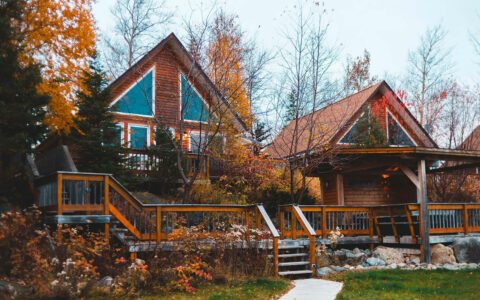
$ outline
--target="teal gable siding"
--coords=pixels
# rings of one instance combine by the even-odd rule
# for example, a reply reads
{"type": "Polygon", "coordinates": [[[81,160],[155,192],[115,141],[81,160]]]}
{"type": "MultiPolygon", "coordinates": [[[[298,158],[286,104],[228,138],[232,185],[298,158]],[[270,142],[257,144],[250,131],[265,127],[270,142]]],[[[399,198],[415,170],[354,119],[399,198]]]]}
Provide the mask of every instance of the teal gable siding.
{"type": "Polygon", "coordinates": [[[116,102],[112,107],[112,111],[122,113],[140,115],[149,116],[153,116],[153,107],[152,103],[154,98],[153,95],[153,70],[151,70],[139,81],[136,82],[133,87],[116,102]]]}
{"type": "Polygon", "coordinates": [[[191,84],[187,81],[183,75],[181,75],[181,93],[182,115],[183,119],[188,121],[207,122],[208,118],[208,111],[206,106],[199,94],[192,88],[191,84]]]}

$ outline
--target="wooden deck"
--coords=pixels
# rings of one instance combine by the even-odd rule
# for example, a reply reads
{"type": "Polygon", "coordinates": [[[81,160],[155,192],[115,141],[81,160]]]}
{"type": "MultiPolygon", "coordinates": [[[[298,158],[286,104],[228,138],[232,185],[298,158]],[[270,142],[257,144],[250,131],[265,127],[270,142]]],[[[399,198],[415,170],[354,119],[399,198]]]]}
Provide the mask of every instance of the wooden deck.
{"type": "MultiPolygon", "coordinates": [[[[111,175],[107,174],[68,172],[59,172],[37,180],[38,205],[46,214],[51,222],[62,224],[68,223],[83,224],[97,223],[104,224],[107,238],[112,231],[110,225],[120,224],[128,234],[134,237],[135,242],[127,245],[131,251],[145,251],[151,248],[166,247],[172,242],[171,231],[180,226],[196,226],[201,224],[206,232],[224,232],[230,225],[242,225],[248,228],[256,228],[264,230],[269,233],[267,239],[258,244],[259,247],[271,249],[275,271],[278,272],[279,256],[279,249],[292,242],[306,249],[310,267],[315,263],[315,248],[318,243],[330,243],[328,237],[330,232],[338,228],[345,237],[339,240],[339,244],[359,245],[364,244],[407,244],[421,247],[422,236],[420,232],[420,205],[415,203],[397,205],[371,206],[308,206],[286,205],[279,207],[276,227],[261,204],[249,205],[154,204],[145,204],[139,201],[111,175]]],[[[429,243],[450,242],[462,236],[480,236],[480,204],[458,203],[456,204],[428,204],[428,213],[429,243]]]]}

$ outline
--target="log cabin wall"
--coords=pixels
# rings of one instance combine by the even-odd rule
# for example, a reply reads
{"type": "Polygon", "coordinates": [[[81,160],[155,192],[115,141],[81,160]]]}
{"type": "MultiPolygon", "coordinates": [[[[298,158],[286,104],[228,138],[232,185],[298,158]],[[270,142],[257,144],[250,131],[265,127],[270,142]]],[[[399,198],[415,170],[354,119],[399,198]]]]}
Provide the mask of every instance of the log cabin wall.
{"type": "Polygon", "coordinates": [[[371,205],[386,204],[387,201],[386,192],[383,187],[382,182],[382,177],[379,175],[369,175],[361,174],[357,175],[349,174],[344,176],[344,193],[345,205],[371,205]]]}
{"type": "Polygon", "coordinates": [[[322,196],[325,198],[321,200],[324,205],[337,205],[337,195],[336,182],[336,178],[334,174],[330,174],[328,175],[322,176],[320,181],[322,186],[322,196]]]}

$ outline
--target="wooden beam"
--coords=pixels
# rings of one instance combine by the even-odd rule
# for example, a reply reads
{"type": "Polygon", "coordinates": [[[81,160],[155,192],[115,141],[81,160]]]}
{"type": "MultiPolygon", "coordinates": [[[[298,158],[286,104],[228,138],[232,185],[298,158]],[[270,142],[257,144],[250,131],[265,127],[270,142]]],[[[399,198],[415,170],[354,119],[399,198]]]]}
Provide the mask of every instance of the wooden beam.
{"type": "Polygon", "coordinates": [[[412,170],[405,166],[401,165],[400,164],[400,168],[403,173],[409,178],[412,183],[416,186],[417,190],[420,189],[420,185],[419,182],[418,177],[412,170]]]}
{"type": "Polygon", "coordinates": [[[343,175],[341,174],[337,174],[336,177],[337,196],[337,201],[338,205],[344,205],[344,188],[343,175]]]}
{"type": "Polygon", "coordinates": [[[417,191],[417,200],[420,204],[420,226],[421,246],[422,258],[423,262],[427,263],[431,263],[431,258],[429,234],[429,213],[428,206],[426,168],[426,164],[425,160],[418,160],[418,173],[419,185],[420,187],[417,191]]]}

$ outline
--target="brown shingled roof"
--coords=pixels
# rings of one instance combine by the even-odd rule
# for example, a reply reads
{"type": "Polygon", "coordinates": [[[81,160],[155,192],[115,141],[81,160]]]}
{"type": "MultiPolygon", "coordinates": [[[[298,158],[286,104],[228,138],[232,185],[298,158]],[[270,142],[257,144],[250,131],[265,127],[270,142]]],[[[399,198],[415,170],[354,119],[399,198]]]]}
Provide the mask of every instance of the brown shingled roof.
{"type": "Polygon", "coordinates": [[[332,142],[339,132],[347,126],[351,120],[361,108],[371,97],[384,82],[382,81],[358,92],[320,109],[301,118],[296,123],[294,119],[278,134],[270,145],[266,148],[266,152],[273,158],[283,158],[302,153],[308,150],[318,149],[332,142]],[[309,135],[313,131],[312,141],[308,146],[309,135]]]}
{"type": "Polygon", "coordinates": [[[463,142],[460,146],[459,149],[468,150],[476,150],[480,151],[480,126],[479,124],[472,132],[463,142]]]}

